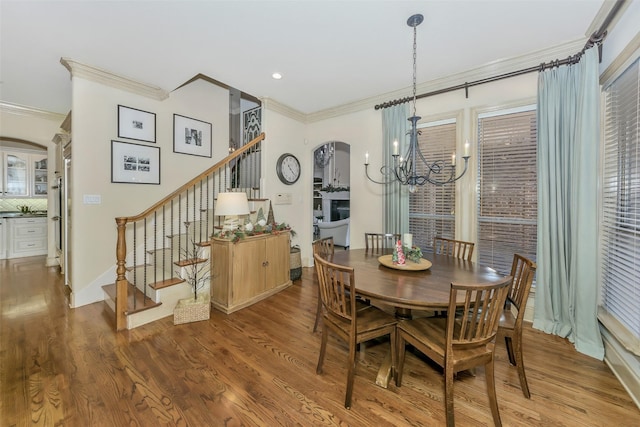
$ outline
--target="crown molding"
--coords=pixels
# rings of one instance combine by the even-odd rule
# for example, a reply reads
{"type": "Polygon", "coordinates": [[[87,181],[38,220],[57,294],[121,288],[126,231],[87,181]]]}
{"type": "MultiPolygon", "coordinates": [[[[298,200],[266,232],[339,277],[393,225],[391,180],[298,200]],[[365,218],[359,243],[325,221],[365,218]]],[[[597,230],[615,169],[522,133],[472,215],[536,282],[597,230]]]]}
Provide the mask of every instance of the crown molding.
{"type": "Polygon", "coordinates": [[[0,102],[0,112],[5,113],[11,114],[55,121],[62,121],[65,117],[65,115],[31,107],[15,104],[4,102],[0,102]]]}
{"type": "Polygon", "coordinates": [[[308,115],[290,107],[275,100],[267,97],[262,97],[264,98],[259,98],[263,108],[268,109],[281,114],[294,120],[304,123],[308,123],[308,115]]]}
{"type": "MultiPolygon", "coordinates": [[[[508,73],[540,65],[542,63],[561,58],[569,57],[582,50],[588,39],[586,37],[546,49],[537,51],[507,59],[494,61],[473,69],[443,77],[416,85],[417,94],[431,92],[462,84],[508,73]]],[[[409,96],[412,92],[412,86],[361,100],[312,113],[306,115],[306,122],[313,122],[323,120],[373,107],[384,102],[409,96]]]]}
{"type": "Polygon", "coordinates": [[[59,60],[63,66],[68,69],[72,77],[79,77],[102,84],[153,99],[161,101],[166,99],[170,96],[168,92],[159,87],[117,75],[108,71],[81,63],[64,57],[59,60]]]}

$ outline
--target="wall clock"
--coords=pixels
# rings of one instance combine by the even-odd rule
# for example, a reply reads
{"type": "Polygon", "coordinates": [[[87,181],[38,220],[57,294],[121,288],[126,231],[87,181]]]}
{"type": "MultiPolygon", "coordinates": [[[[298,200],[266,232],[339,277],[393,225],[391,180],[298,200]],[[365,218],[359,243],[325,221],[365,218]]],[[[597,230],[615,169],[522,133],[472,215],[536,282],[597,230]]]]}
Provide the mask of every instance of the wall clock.
{"type": "Polygon", "coordinates": [[[280,156],[277,162],[276,166],[276,170],[278,178],[285,184],[290,185],[295,183],[299,179],[301,171],[299,160],[293,155],[289,153],[285,153],[280,156]]]}

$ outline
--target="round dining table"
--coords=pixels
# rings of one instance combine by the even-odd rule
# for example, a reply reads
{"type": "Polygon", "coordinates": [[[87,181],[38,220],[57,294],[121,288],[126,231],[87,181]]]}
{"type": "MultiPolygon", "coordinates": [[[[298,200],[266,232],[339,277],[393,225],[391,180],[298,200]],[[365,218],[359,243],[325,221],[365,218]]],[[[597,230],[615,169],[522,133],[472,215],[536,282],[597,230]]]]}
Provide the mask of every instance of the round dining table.
{"type": "MultiPolygon", "coordinates": [[[[356,290],[359,295],[371,300],[374,305],[379,303],[394,307],[398,318],[411,318],[411,310],[423,310],[448,311],[450,288],[452,282],[464,284],[485,284],[501,280],[505,277],[488,266],[444,255],[426,254],[422,255],[431,265],[424,269],[413,269],[410,260],[407,266],[387,266],[388,262],[382,263],[380,257],[391,253],[391,251],[378,252],[362,249],[336,251],[331,259],[333,263],[354,268],[356,290]]],[[[391,359],[389,353],[382,364],[377,375],[376,384],[387,389],[391,374],[391,359]]],[[[464,294],[458,303],[463,304],[464,294]]]]}
{"type": "MultiPolygon", "coordinates": [[[[396,307],[401,315],[407,315],[411,309],[446,311],[449,303],[450,286],[452,282],[468,285],[493,283],[505,277],[491,268],[480,264],[444,255],[424,254],[423,258],[430,262],[431,266],[423,270],[412,269],[412,262],[407,260],[407,266],[388,267],[379,261],[379,257],[392,252],[374,252],[363,249],[336,251],[333,256],[332,262],[354,268],[357,293],[368,299],[382,302],[396,307]]],[[[459,301],[463,303],[464,294],[459,301]]]]}

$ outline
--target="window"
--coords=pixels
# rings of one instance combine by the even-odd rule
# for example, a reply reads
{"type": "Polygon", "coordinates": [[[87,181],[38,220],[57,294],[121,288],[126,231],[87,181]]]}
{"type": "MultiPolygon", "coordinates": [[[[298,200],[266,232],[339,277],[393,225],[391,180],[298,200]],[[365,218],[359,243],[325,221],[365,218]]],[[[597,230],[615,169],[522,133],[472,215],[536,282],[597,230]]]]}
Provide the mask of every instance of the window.
{"type": "MultiPolygon", "coordinates": [[[[423,249],[432,247],[435,235],[451,238],[455,237],[455,185],[451,184],[443,185],[435,185],[427,184],[418,188],[416,192],[410,195],[409,202],[409,230],[413,235],[413,241],[415,245],[423,249]]],[[[429,163],[440,161],[451,162],[451,157],[455,150],[456,138],[456,125],[455,120],[446,120],[420,126],[418,140],[420,148],[424,156],[429,163]]],[[[417,173],[421,175],[426,173],[426,166],[421,163],[417,163],[417,173]]]]}
{"type": "Polygon", "coordinates": [[[601,298],[602,308],[624,326],[636,339],[640,339],[640,247],[640,149],[638,124],[640,111],[640,60],[637,60],[605,89],[605,111],[603,163],[601,241],[600,248],[602,293],[601,298]]]}
{"type": "Polygon", "coordinates": [[[478,121],[478,235],[476,246],[479,262],[490,266],[503,274],[510,273],[514,252],[531,259],[536,260],[537,238],[537,136],[537,124],[535,106],[520,109],[480,115],[478,121]]]}

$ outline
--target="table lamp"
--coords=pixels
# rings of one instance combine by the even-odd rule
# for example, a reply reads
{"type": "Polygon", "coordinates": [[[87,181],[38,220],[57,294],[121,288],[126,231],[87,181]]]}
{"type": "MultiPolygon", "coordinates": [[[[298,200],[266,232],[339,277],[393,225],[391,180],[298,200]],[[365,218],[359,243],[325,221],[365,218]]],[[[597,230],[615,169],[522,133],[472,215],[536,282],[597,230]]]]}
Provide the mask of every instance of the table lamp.
{"type": "Polygon", "coordinates": [[[246,193],[242,192],[224,192],[218,194],[218,198],[216,204],[215,215],[221,216],[225,217],[223,224],[223,231],[232,231],[238,229],[240,224],[238,216],[241,215],[246,215],[250,213],[248,201],[246,193]]]}

